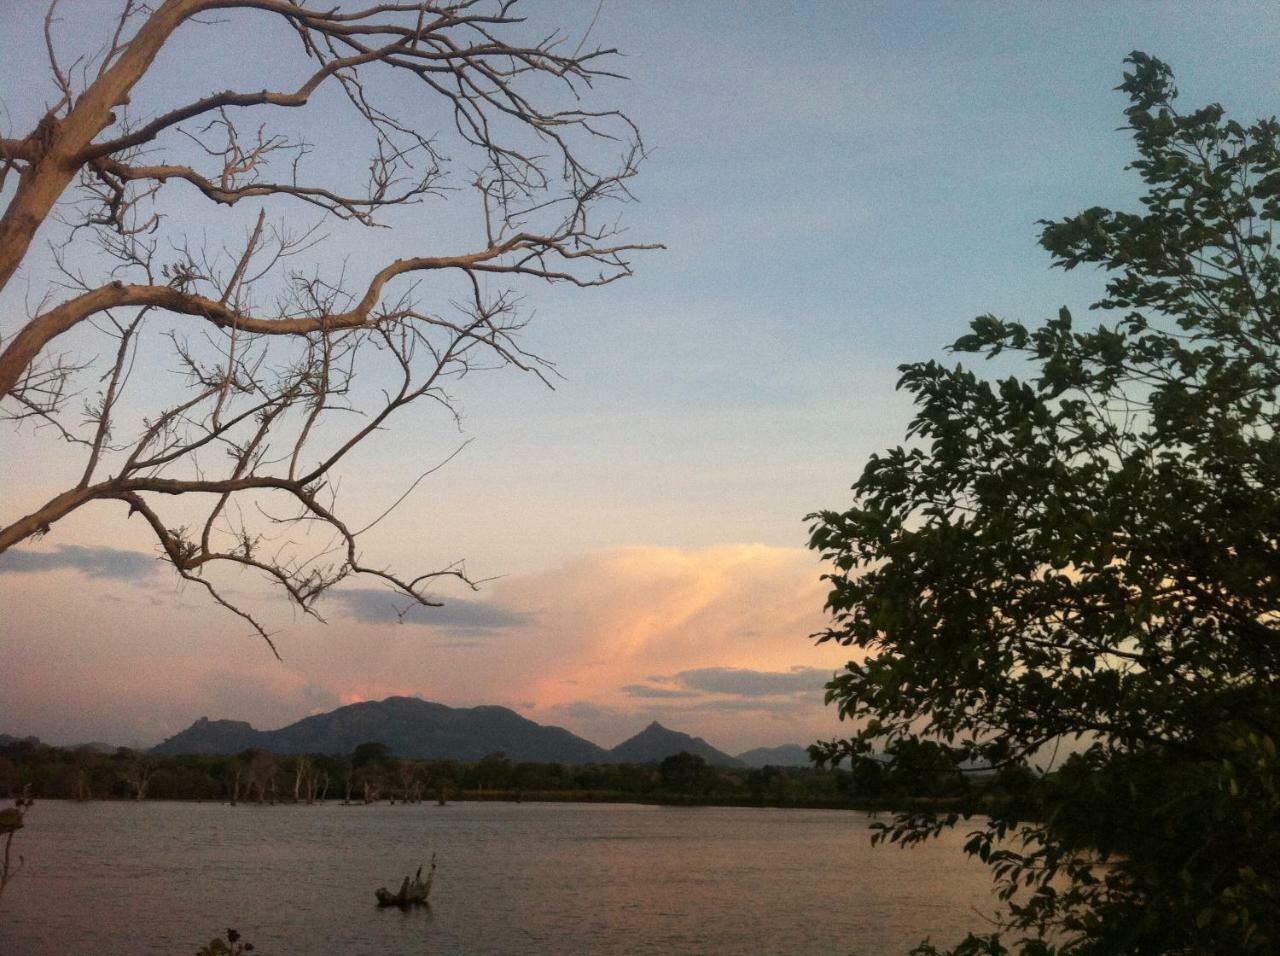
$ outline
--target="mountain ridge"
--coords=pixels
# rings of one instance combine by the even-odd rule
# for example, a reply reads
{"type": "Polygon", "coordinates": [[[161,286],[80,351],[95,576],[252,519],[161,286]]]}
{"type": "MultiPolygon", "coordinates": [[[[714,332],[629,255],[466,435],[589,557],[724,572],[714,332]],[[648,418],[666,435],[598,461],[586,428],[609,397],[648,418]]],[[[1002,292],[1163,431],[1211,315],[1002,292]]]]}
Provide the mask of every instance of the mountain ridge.
{"type": "Polygon", "coordinates": [[[717,749],[701,738],[668,729],[655,720],[639,733],[616,746],[609,752],[615,763],[651,763],[658,762],[676,753],[686,752],[703,758],[709,765],[740,768],[746,766],[741,761],[717,749]]]}
{"type": "Polygon", "coordinates": [[[604,749],[559,727],[540,725],[507,708],[491,705],[460,709],[411,697],[389,697],[382,701],[363,701],[304,718],[277,730],[261,731],[242,721],[202,719],[151,749],[155,754],[172,755],[187,753],[230,754],[256,747],[283,754],[304,753],[350,753],[361,743],[373,741],[386,744],[396,756],[424,759],[476,760],[499,750],[516,761],[576,763],[607,762],[604,749]]]}
{"type": "MultiPolygon", "coordinates": [[[[373,741],[386,744],[396,756],[421,759],[479,760],[490,753],[501,752],[513,761],[552,762],[570,764],[655,763],[682,751],[700,756],[712,766],[741,768],[758,764],[723,752],[702,739],[667,728],[656,721],[612,749],[606,749],[559,726],[538,724],[505,707],[492,705],[458,708],[414,697],[390,697],[380,701],[362,701],[300,719],[276,730],[259,730],[244,721],[202,717],[150,750],[159,755],[198,754],[236,754],[255,747],[283,754],[306,753],[350,754],[358,744],[373,741]]],[[[744,753],[743,758],[760,752],[789,750],[785,748],[762,748],[744,753]]]]}
{"type": "Polygon", "coordinates": [[[811,765],[807,748],[799,745],[788,744],[775,747],[759,747],[738,754],[737,759],[748,766],[755,768],[762,768],[769,765],[784,767],[806,767],[811,765]]]}

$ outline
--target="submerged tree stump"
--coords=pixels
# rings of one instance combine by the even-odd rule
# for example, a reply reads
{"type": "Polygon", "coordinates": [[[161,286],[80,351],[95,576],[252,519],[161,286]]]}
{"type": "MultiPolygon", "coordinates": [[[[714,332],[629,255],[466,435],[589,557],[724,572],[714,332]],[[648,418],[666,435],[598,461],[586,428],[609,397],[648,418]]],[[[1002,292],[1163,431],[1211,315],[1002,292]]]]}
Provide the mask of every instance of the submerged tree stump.
{"type": "Polygon", "coordinates": [[[384,887],[380,887],[374,892],[379,907],[396,906],[403,908],[414,906],[428,905],[428,899],[436,867],[434,853],[426,881],[421,880],[422,867],[420,866],[413,878],[405,876],[397,893],[393,894],[384,887]]]}

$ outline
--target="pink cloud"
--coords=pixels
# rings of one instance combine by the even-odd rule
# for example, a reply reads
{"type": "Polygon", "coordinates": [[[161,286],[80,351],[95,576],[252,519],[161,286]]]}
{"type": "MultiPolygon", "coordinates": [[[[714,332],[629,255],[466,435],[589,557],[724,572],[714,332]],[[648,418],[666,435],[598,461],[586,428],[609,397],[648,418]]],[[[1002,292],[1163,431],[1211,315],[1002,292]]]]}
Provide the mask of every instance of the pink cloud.
{"type": "MultiPolygon", "coordinates": [[[[244,719],[268,729],[316,712],[319,701],[351,702],[414,694],[455,706],[493,703],[516,707],[534,719],[558,724],[610,746],[655,718],[730,750],[830,736],[838,730],[834,714],[822,706],[819,679],[812,692],[734,700],[735,679],[750,688],[771,688],[797,668],[836,669],[848,658],[844,648],[815,647],[807,636],[823,625],[821,567],[808,551],[733,544],[705,549],[632,548],[589,554],[542,572],[497,581],[478,597],[504,613],[504,627],[461,640],[446,625],[385,623],[343,615],[340,602],[327,609],[330,624],[283,620],[275,638],[285,659],[281,665],[234,619],[212,607],[183,606],[183,593],[163,584],[129,594],[156,600],[115,602],[119,587],[106,579],[79,578],[69,602],[67,571],[0,576],[0,602],[15,609],[0,639],[12,675],[0,690],[1,732],[41,734],[55,740],[90,739],[155,742],[201,716],[244,719]],[[636,687],[660,685],[690,692],[681,696],[637,694],[636,687]]],[[[268,598],[272,612],[283,618],[286,609],[268,598]]]]}

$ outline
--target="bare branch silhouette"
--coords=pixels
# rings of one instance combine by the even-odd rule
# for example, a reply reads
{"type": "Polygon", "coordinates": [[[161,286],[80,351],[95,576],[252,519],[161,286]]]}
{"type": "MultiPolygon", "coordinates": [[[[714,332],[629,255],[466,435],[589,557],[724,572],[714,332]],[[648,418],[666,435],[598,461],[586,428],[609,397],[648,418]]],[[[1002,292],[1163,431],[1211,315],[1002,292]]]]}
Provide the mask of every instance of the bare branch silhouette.
{"type": "Polygon", "coordinates": [[[612,49],[577,50],[560,31],[531,44],[512,0],[311,6],[304,0],[123,0],[97,52],[71,58],[59,50],[55,0],[43,25],[56,99],[26,136],[0,139],[0,189],[10,188],[0,225],[0,291],[11,282],[39,234],[48,234],[58,275],[38,304],[0,336],[0,413],[20,427],[40,428],[86,452],[79,476],[26,516],[0,518],[0,552],[45,533],[67,515],[95,503],[117,501],[143,520],[174,571],[246,621],[275,650],[268,630],[205,575],[215,565],[252,570],[279,586],[298,609],[318,618],[317,600],[327,589],[354,574],[376,576],[418,604],[437,605],[428,588],[446,578],[475,586],[459,563],[425,573],[399,574],[365,558],[359,537],[384,520],[444,460],[431,466],[376,518],[354,532],[340,516],[337,489],[354,453],[414,403],[431,403],[454,415],[449,385],[476,371],[509,366],[550,381],[554,366],[520,345],[522,286],[532,282],[597,287],[630,275],[633,254],[659,246],[630,242],[599,207],[629,198],[627,186],[644,152],[636,126],[621,112],[586,108],[593,83],[608,77],[612,49]],[[150,116],[131,98],[162,49],[199,41],[215,13],[233,27],[271,22],[294,35],[301,78],[286,90],[221,90],[150,116]],[[381,213],[426,202],[465,202],[471,196],[481,242],[467,249],[415,249],[353,284],[343,268],[301,267],[298,260],[325,241],[320,225],[272,218],[288,204],[343,228],[382,227],[381,213]],[[337,95],[370,137],[363,185],[353,189],[317,179],[316,145],[271,129],[271,116],[308,107],[326,89],[337,95]],[[136,362],[163,341],[182,386],[165,404],[140,413],[136,362]],[[194,241],[173,214],[173,190],[202,217],[244,230],[242,243],[194,241]],[[418,83],[425,103],[438,109],[438,129],[399,118],[387,106],[386,83],[418,83]],[[60,345],[73,335],[101,347],[91,361],[60,345]],[[418,298],[426,279],[443,291],[459,285],[467,294],[444,293],[431,305],[418,298]],[[256,203],[247,222],[237,210],[256,203]]]}

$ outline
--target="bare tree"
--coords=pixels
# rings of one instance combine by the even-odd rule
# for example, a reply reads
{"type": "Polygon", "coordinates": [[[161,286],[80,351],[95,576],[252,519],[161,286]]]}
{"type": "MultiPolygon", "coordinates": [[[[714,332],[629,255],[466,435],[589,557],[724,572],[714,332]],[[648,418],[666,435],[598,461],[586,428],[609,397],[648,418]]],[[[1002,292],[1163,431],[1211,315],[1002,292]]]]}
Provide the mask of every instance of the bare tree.
{"type": "Polygon", "coordinates": [[[147,799],[148,791],[151,779],[158,768],[154,760],[141,751],[122,751],[119,755],[123,761],[122,775],[129,784],[133,792],[133,799],[139,801],[147,799]]]}
{"type": "Polygon", "coordinates": [[[294,758],[294,777],[293,800],[295,804],[299,803],[305,786],[305,792],[310,793],[310,781],[313,771],[310,759],[304,755],[300,755],[294,758]]]}
{"type": "MultiPolygon", "coordinates": [[[[0,552],[43,534],[77,509],[112,501],[139,516],[176,572],[244,619],[270,644],[269,633],[250,612],[226,599],[207,572],[222,564],[260,572],[308,615],[325,589],[355,573],[379,578],[413,603],[436,604],[427,589],[444,576],[473,584],[460,564],[405,576],[364,559],[359,536],[370,529],[345,522],[336,503],[338,480],[356,450],[411,404],[432,403],[452,414],[451,384],[477,369],[509,366],[549,379],[553,366],[520,346],[522,285],[533,282],[599,286],[629,275],[634,251],[658,247],[629,242],[600,208],[625,199],[643,149],[636,128],[622,112],[590,107],[594,82],[608,76],[612,49],[592,49],[556,30],[537,39],[510,0],[317,5],[304,0],[119,0],[97,52],[72,59],[58,48],[63,9],[53,0],[45,19],[44,40],[56,97],[29,132],[0,137],[0,293],[29,265],[38,234],[48,238],[55,280],[21,320],[6,318],[0,348],[0,408],[9,420],[37,427],[83,451],[83,469],[30,514],[0,518],[0,552]],[[296,83],[279,90],[222,90],[179,105],[148,107],[131,99],[161,51],[204,42],[208,32],[283,29],[295,39],[296,83]],[[376,228],[399,207],[443,201],[475,213],[474,239],[461,249],[416,249],[355,280],[323,259],[324,230],[376,228]],[[325,181],[326,172],[351,163],[315,164],[312,145],[271,125],[321,102],[327,111],[341,105],[359,122],[370,147],[362,187],[325,181]],[[159,339],[182,386],[162,404],[143,407],[135,363],[154,359],[159,339]],[[219,243],[190,238],[193,217],[243,238],[219,243]],[[416,86],[415,117],[401,118],[387,103],[404,103],[406,86],[416,86]]],[[[66,16],[102,12],[82,5],[66,16]]]]}
{"type": "Polygon", "coordinates": [[[419,764],[415,761],[401,759],[396,766],[397,779],[400,785],[400,797],[402,803],[419,803],[421,786],[419,781],[420,769],[419,764]]]}
{"type": "Polygon", "coordinates": [[[295,777],[294,782],[293,802],[297,804],[303,800],[309,805],[315,803],[318,791],[327,783],[327,774],[317,766],[315,760],[307,755],[299,755],[293,760],[295,777]]]}
{"type": "Polygon", "coordinates": [[[23,856],[19,854],[16,865],[13,864],[11,854],[14,834],[25,825],[24,818],[27,811],[33,806],[34,802],[30,795],[30,785],[26,785],[12,807],[0,809],[0,834],[4,840],[4,846],[0,861],[0,897],[10,882],[25,863],[23,856]]]}
{"type": "Polygon", "coordinates": [[[272,806],[276,803],[277,779],[281,769],[281,760],[279,756],[255,747],[247,754],[248,762],[246,769],[246,797],[251,799],[256,791],[256,803],[261,804],[268,800],[269,793],[272,806]]]}

